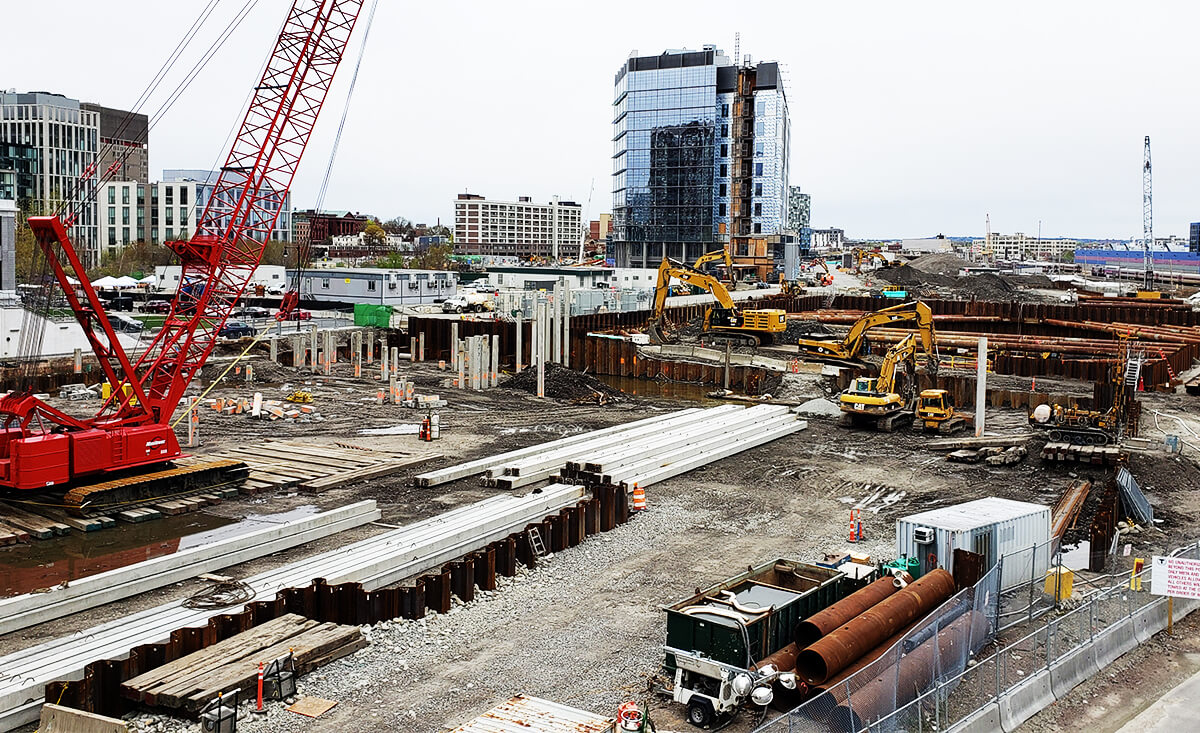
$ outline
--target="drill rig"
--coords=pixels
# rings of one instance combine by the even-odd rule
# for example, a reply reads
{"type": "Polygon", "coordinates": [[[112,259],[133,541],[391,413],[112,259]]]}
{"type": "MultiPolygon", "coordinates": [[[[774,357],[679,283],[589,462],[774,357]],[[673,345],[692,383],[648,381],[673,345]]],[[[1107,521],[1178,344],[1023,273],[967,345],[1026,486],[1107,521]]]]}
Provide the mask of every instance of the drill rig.
{"type": "MultiPolygon", "coordinates": [[[[30,227],[92,348],[112,395],[92,418],[76,418],[52,407],[29,393],[15,393],[0,399],[0,488],[24,490],[69,484],[86,477],[100,477],[106,482],[67,494],[67,504],[79,508],[98,499],[122,499],[140,483],[128,473],[143,473],[182,456],[170,421],[188,385],[212,352],[221,328],[240,298],[259,263],[364,1],[360,0],[294,0],[207,205],[189,241],[167,242],[182,264],[180,283],[163,326],[135,363],[122,347],[58,216],[29,218],[30,227]]],[[[289,293],[280,312],[296,308],[298,296],[289,293]]],[[[179,476],[170,476],[173,487],[179,485],[179,476]]]]}

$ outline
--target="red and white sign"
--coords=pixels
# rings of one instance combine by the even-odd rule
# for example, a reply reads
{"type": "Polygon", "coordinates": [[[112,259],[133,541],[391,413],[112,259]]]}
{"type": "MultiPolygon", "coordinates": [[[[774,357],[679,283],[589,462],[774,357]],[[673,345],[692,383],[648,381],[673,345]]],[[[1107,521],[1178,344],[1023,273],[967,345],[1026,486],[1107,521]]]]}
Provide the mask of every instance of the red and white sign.
{"type": "Polygon", "coordinates": [[[1200,599],[1200,560],[1196,560],[1177,557],[1154,556],[1152,560],[1151,573],[1151,592],[1156,595],[1193,599],[1200,599]]]}

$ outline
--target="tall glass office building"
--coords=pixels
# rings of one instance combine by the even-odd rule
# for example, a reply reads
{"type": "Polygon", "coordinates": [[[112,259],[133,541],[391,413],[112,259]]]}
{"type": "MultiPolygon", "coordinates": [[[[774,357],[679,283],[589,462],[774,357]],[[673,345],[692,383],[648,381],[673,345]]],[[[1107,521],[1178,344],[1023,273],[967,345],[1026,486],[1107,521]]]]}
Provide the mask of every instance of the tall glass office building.
{"type": "Polygon", "coordinates": [[[690,262],[703,253],[725,246],[752,264],[777,240],[785,224],[788,138],[787,106],[776,63],[736,66],[714,46],[705,46],[703,51],[668,51],[658,56],[630,57],[615,76],[613,173],[615,265],[626,267],[655,267],[664,256],[690,262]]]}

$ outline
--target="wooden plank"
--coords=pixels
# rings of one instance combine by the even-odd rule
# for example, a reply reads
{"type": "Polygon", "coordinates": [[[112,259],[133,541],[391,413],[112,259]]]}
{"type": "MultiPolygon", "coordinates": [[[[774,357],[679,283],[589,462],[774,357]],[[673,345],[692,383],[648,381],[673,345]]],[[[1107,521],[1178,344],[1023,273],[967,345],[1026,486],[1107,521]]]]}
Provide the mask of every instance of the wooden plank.
{"type": "Polygon", "coordinates": [[[310,464],[323,467],[344,468],[353,468],[371,464],[376,458],[369,455],[360,456],[353,460],[349,460],[336,456],[327,456],[317,452],[302,452],[298,449],[293,450],[236,448],[232,448],[228,452],[239,457],[245,456],[250,458],[265,459],[293,463],[310,464]]]}
{"type": "Polygon", "coordinates": [[[291,637],[319,624],[296,614],[286,614],[247,631],[148,671],[123,683],[121,687],[122,696],[155,705],[158,696],[176,685],[205,674],[215,666],[242,659],[266,645],[291,637]]]}
{"type": "Polygon", "coordinates": [[[23,530],[30,536],[37,539],[48,539],[54,536],[54,531],[46,527],[41,523],[32,523],[18,516],[8,514],[6,509],[5,514],[0,515],[0,519],[3,519],[5,524],[23,530]]]}
{"type": "Polygon", "coordinates": [[[4,506],[2,511],[11,518],[15,518],[27,523],[31,526],[38,526],[47,529],[56,535],[64,535],[69,533],[71,528],[64,524],[32,511],[28,511],[22,508],[9,504],[4,506]]]}
{"type": "MultiPolygon", "coordinates": [[[[30,542],[33,538],[27,531],[21,528],[1,522],[0,523],[0,531],[13,535],[21,542],[30,542]]],[[[0,515],[0,519],[4,519],[2,515],[0,515]]]]}
{"type": "Polygon", "coordinates": [[[355,481],[378,477],[396,472],[401,468],[418,461],[405,461],[401,460],[381,463],[374,466],[357,470],[335,474],[331,476],[316,479],[302,483],[300,487],[305,489],[316,490],[325,489],[355,481]]]}

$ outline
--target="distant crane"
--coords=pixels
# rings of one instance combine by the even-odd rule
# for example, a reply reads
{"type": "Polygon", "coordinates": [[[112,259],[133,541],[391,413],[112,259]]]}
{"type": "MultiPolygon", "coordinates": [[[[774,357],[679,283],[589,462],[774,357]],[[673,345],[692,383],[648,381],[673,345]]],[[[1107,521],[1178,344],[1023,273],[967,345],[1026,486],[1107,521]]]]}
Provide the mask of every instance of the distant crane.
{"type": "Polygon", "coordinates": [[[1146,136],[1144,140],[1143,200],[1143,263],[1144,269],[1143,290],[1152,290],[1154,286],[1154,277],[1151,250],[1154,241],[1153,234],[1152,193],[1152,175],[1150,137],[1146,136]]]}

